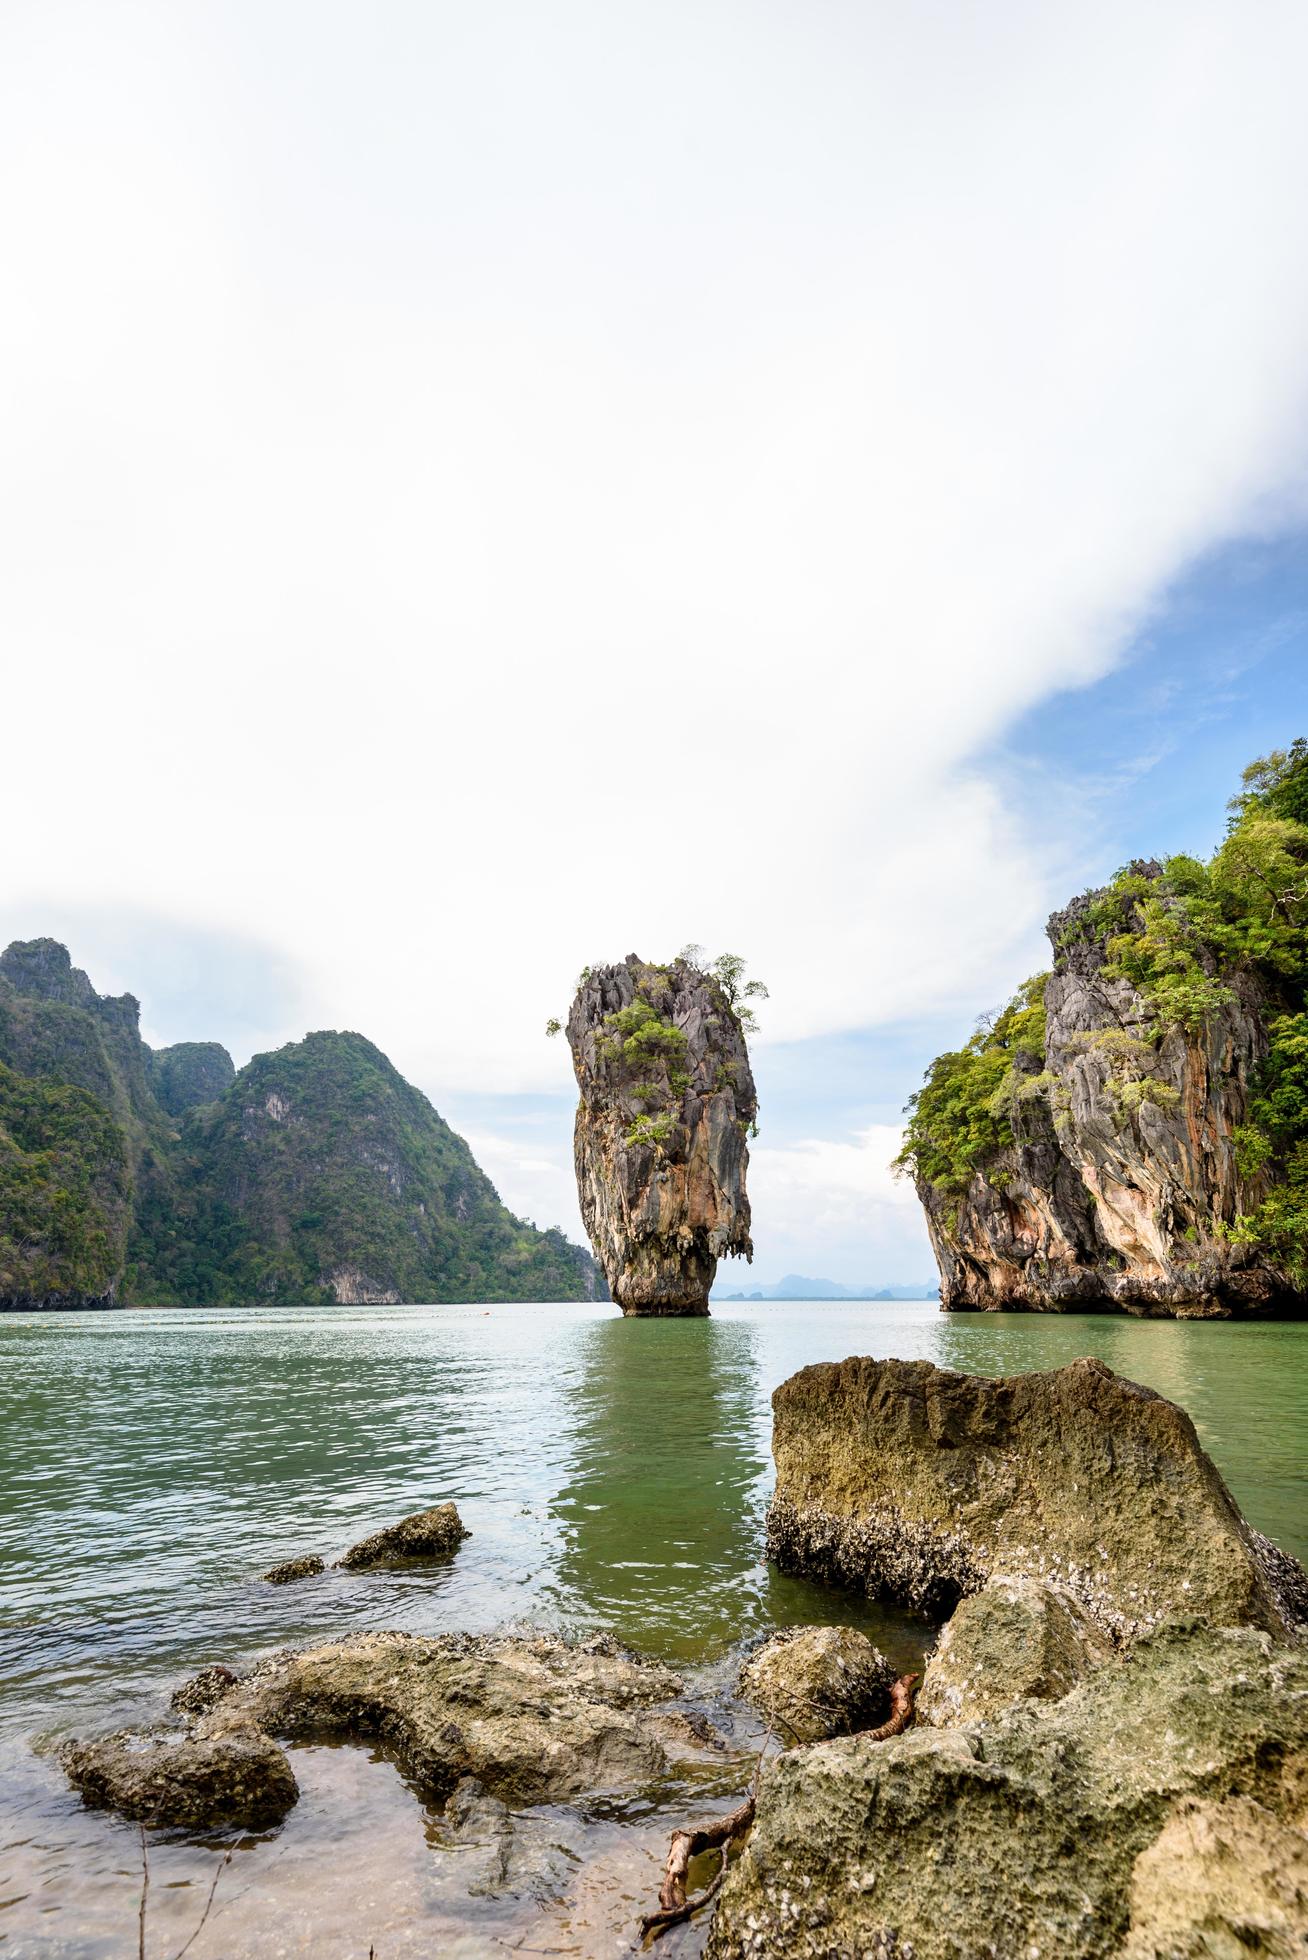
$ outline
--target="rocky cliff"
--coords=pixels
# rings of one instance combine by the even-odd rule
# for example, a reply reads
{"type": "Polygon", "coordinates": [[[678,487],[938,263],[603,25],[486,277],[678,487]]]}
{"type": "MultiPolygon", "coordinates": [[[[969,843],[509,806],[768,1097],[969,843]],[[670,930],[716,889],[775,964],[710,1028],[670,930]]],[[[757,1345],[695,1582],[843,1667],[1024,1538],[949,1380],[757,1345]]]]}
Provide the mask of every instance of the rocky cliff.
{"type": "Polygon", "coordinates": [[[726,1254],[752,1256],[749,1203],[746,1193],[747,1139],[758,1109],[741,1018],[718,978],[681,958],[667,966],[650,965],[632,954],[622,963],[589,971],[580,982],[566,1025],[579,1092],[574,1145],[581,1213],[611,1293],[626,1315],[705,1315],[718,1260],[726,1254]]]}
{"type": "Polygon", "coordinates": [[[155,1053],[141,1040],[134,997],[102,997],[57,941],[18,942],[0,956],[0,1307],[339,1301],[352,1303],[604,1297],[591,1255],[556,1231],[542,1232],[506,1210],[466,1144],[372,1044],[359,1035],[321,1033],[254,1060],[238,1075],[219,1043],[183,1043],[155,1053]]]}
{"type": "Polygon", "coordinates": [[[1244,810],[1209,866],[1187,859],[1132,863],[1109,886],[1076,899],[1048,922],[1055,962],[959,1052],[938,1058],[911,1110],[904,1162],[913,1172],[941,1275],[943,1309],[1123,1310],[1139,1314],[1221,1316],[1303,1310],[1308,1273],[1308,1019],[1303,1010],[1308,951],[1308,829],[1259,801],[1244,810]]]}

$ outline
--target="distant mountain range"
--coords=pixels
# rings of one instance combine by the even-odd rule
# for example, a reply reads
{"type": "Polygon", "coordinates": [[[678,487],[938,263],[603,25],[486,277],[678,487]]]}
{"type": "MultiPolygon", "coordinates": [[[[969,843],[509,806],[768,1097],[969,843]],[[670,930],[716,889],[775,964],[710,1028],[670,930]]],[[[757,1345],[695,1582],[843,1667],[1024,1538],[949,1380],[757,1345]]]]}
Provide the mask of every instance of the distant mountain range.
{"type": "Polygon", "coordinates": [[[938,1283],[898,1286],[846,1285],[822,1278],[813,1278],[791,1274],[774,1284],[747,1290],[715,1293],[714,1297],[722,1301],[825,1300],[869,1300],[900,1301],[931,1300],[938,1297],[938,1283]]]}
{"type": "Polygon", "coordinates": [[[100,996],[59,942],[16,942],[0,955],[0,1308],[56,1306],[279,1304],[581,1300],[607,1297],[589,1251],[510,1214],[464,1142],[373,1044],[355,1032],[314,1032],[237,1070],[219,1043],[193,1041],[155,1052],[140,1038],[136,999],[100,996]]]}

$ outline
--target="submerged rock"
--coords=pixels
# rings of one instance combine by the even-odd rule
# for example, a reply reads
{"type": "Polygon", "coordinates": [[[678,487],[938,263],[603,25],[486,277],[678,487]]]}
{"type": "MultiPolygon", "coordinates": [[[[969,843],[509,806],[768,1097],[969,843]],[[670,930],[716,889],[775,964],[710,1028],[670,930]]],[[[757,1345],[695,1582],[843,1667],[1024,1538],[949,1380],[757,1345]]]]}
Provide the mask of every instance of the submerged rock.
{"type": "Polygon", "coordinates": [[[277,1585],[293,1583],[307,1577],[320,1575],[326,1569],[323,1557],[316,1555],[303,1555],[275,1565],[262,1575],[265,1582],[277,1585]]]}
{"type": "MultiPolygon", "coordinates": [[[[463,1539],[471,1535],[462,1522],[454,1503],[447,1502],[409,1516],[355,1544],[337,1563],[339,1567],[350,1570],[361,1570],[403,1560],[442,1558],[452,1556],[463,1539]]],[[[287,1572],[287,1567],[273,1569],[287,1572]]]]}
{"type": "Polygon", "coordinates": [[[621,964],[596,969],[583,977],[569,1014],[567,1031],[579,1092],[573,1149],[582,1216],[613,1298],[628,1315],[704,1315],[719,1258],[728,1254],[751,1257],[750,1212],[746,1191],[747,1137],[757,1113],[757,1099],[741,1022],[717,979],[680,959],[667,966],[650,965],[632,954],[621,964]]]}
{"type": "Polygon", "coordinates": [[[1259,1914],[1302,1941],[1305,1919],[1296,1821],[1308,1799],[1308,1647],[1249,1628],[1221,1630],[1172,1627],[1107,1663],[1055,1704],[1026,1700],[986,1721],[951,1729],[918,1728],[880,1745],[854,1735],[789,1751],[764,1770],[753,1834],[722,1891],[707,1949],[711,1960],[804,1956],[928,1960],[1040,1955],[1042,1960],[1296,1952],[1294,1945],[1262,1944],[1259,1914]],[[1245,1870],[1236,1869],[1255,1823],[1266,1833],[1245,1870]]]}
{"type": "Polygon", "coordinates": [[[853,1628],[824,1625],[778,1631],[741,1666],[739,1692],[765,1716],[783,1738],[805,1742],[875,1726],[887,1717],[889,1688],[896,1675],[893,1666],[865,1636],[853,1628]]]}
{"type": "Polygon", "coordinates": [[[64,1754],[65,1772],[86,1803],[150,1825],[202,1829],[224,1826],[264,1829],[277,1823],[298,1799],[298,1786],[286,1755],[266,1734],[246,1730],[157,1741],[121,1734],[72,1745],[64,1754]]]}
{"type": "Polygon", "coordinates": [[[1053,1582],[1114,1640],[1131,1640],[1178,1613],[1216,1624],[1250,1624],[1279,1631],[1308,1618],[1308,1574],[1245,1522],[1184,1411],[1150,1390],[1125,1380],[1094,1359],[1078,1360],[1057,1371],[990,1380],[941,1370],[924,1361],[856,1359],[805,1368],[773,1394],[777,1491],[768,1518],[768,1552],[781,1569],[889,1596],[940,1618],[996,1575],[1053,1582]]]}

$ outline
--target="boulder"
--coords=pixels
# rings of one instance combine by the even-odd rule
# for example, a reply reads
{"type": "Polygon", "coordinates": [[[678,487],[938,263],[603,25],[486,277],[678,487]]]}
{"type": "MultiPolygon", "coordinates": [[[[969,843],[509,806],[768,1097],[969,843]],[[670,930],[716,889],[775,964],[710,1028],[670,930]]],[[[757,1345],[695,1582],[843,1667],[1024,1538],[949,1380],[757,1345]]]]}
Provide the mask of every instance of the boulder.
{"type": "Polygon", "coordinates": [[[1063,1589],[1028,1578],[996,1577],[977,1593],[964,1598],[944,1629],[929,1662],[916,1703],[916,1720],[936,1726],[956,1725],[985,1718],[1020,1699],[1059,1700],[1111,1654],[1111,1641],[1075,1598],[1063,1589]]]}
{"type": "Polygon", "coordinates": [[[407,1560],[446,1558],[452,1556],[463,1539],[471,1535],[463,1525],[455,1505],[447,1502],[409,1516],[355,1544],[337,1562],[339,1567],[350,1570],[361,1570],[407,1560]]]}
{"type": "Polygon", "coordinates": [[[739,1693],[758,1709],[783,1738],[806,1742],[879,1725],[888,1715],[888,1692],[896,1670],[865,1635],[852,1628],[826,1625],[783,1630],[773,1634],[740,1668],[739,1693]]]}
{"type": "Polygon", "coordinates": [[[298,1799],[298,1786],[285,1753],[265,1734],[249,1730],[160,1740],[120,1734],[70,1745],[63,1760],[69,1780],[89,1806],[108,1809],[145,1824],[200,1830],[228,1826],[259,1830],[277,1824],[298,1799]]]}
{"type": "Polygon", "coordinates": [[[1308,1574],[1245,1522],[1183,1410],[1089,1358],[1055,1371],[992,1379],[943,1371],[924,1361],[856,1359],[806,1368],[781,1385],[773,1396],[777,1489],[768,1517],[768,1552],[780,1569],[889,1596],[941,1619],[995,1575],[1051,1582],[1113,1639],[1129,1642],[1178,1613],[1217,1625],[1251,1624],[1281,1633],[1308,1618],[1308,1574]]]}
{"type": "Polygon", "coordinates": [[[984,1721],[947,1729],[920,1727],[880,1744],[854,1734],[788,1751],[764,1769],[752,1837],[725,1881],[706,1951],[711,1960],[789,1960],[789,1956],[930,1960],[1041,1955],[1041,1960],[1107,1960],[1115,1956],[1276,1952],[1256,1942],[1196,1944],[1195,1926],[1262,1915],[1295,1923],[1299,1841],[1289,1836],[1308,1802],[1308,1646],[1252,1628],[1212,1629],[1191,1624],[1170,1626],[1102,1665],[1057,1702],[1024,1700],[984,1721]],[[1245,1874],[1237,1874],[1238,1850],[1259,1814],[1266,1812],[1264,1850],[1245,1874]],[[1174,1857],[1188,1858],[1195,1885],[1187,1898],[1174,1857]]]}
{"type": "Polygon", "coordinates": [[[321,1574],[325,1569],[325,1563],[320,1555],[303,1555],[275,1565],[262,1575],[265,1582],[277,1585],[293,1583],[304,1578],[321,1574]]]}

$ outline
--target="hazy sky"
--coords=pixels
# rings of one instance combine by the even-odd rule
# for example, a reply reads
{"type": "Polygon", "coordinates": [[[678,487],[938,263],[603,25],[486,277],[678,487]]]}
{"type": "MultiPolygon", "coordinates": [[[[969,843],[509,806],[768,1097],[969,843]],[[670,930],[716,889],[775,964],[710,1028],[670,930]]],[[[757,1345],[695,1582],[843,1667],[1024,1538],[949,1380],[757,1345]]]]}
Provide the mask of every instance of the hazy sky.
{"type": "Polygon", "coordinates": [[[0,603],[7,806],[0,928],[64,935],[100,986],[137,991],[153,1039],[216,1035],[244,1057],[316,1025],[362,1028],[466,1130],[512,1205],[570,1229],[568,1056],[541,1034],[584,962],[698,942],[743,952],[768,984],[754,1193],[763,1280],[790,1266],[843,1278],[922,1278],[930,1269],[915,1209],[885,1175],[899,1109],[929,1054],[1040,962],[1044,913],[1161,829],[1210,843],[1235,761],[1304,727],[1308,425],[1307,8],[1283,4],[798,4],[162,5],[10,0],[1,20],[0,603]]]}

